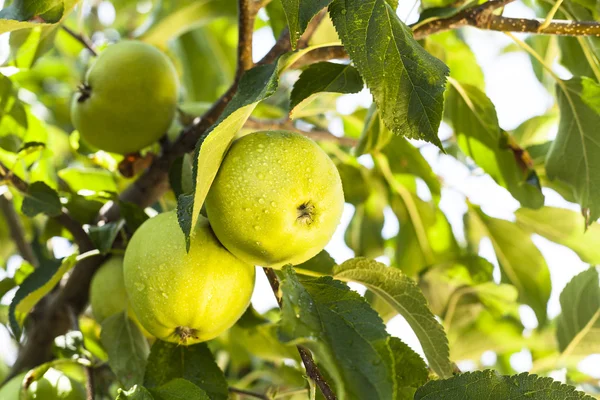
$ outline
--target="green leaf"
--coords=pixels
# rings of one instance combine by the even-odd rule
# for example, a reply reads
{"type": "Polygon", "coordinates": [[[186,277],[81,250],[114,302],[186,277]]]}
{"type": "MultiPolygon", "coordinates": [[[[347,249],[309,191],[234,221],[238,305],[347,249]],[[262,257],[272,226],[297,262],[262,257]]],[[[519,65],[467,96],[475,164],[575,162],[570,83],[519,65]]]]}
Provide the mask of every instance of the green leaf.
{"type": "Polygon", "coordinates": [[[450,225],[446,217],[439,208],[432,203],[423,201],[414,194],[409,192],[397,179],[393,179],[393,189],[401,195],[392,197],[391,206],[393,211],[398,218],[401,228],[396,240],[395,263],[403,272],[410,276],[414,276],[428,266],[441,263],[455,258],[459,251],[458,246],[450,225]]]}
{"type": "Polygon", "coordinates": [[[430,381],[418,390],[414,398],[416,400],[480,400],[484,398],[488,400],[513,400],[526,398],[530,400],[592,400],[593,398],[582,392],[578,392],[574,387],[563,384],[550,378],[524,373],[512,376],[504,376],[495,371],[485,370],[461,374],[449,379],[444,380],[430,381]]]}
{"type": "Polygon", "coordinates": [[[290,99],[290,114],[293,119],[294,111],[297,107],[301,107],[302,103],[309,101],[313,96],[320,92],[339,93],[349,94],[361,91],[363,87],[363,82],[358,70],[349,64],[341,64],[326,62],[320,62],[311,65],[304,70],[294,85],[290,99]]]}
{"type": "Polygon", "coordinates": [[[474,86],[463,84],[453,80],[446,101],[446,115],[454,129],[460,149],[499,184],[504,187],[525,207],[538,208],[543,205],[544,199],[541,189],[536,179],[532,179],[536,172],[520,157],[523,150],[515,144],[511,144],[511,138],[500,129],[494,106],[484,92],[474,86]]]}
{"type": "Polygon", "coordinates": [[[209,130],[204,137],[199,140],[196,147],[193,174],[194,187],[193,202],[191,206],[191,222],[181,218],[180,210],[188,209],[189,205],[178,202],[178,213],[179,221],[186,238],[190,236],[191,230],[196,224],[203,204],[211,184],[229,147],[235,136],[252,112],[258,102],[272,95],[277,88],[278,64],[269,64],[256,67],[246,72],[241,79],[237,92],[225,109],[218,120],[209,130]]]}
{"type": "Polygon", "coordinates": [[[77,254],[75,253],[61,260],[48,260],[42,261],[41,265],[34,271],[22,282],[11,303],[9,309],[9,318],[12,331],[16,338],[19,339],[21,335],[21,323],[30,310],[48,293],[49,293],[65,274],[75,266],[77,254]]]}
{"type": "Polygon", "coordinates": [[[281,284],[282,296],[282,315],[280,325],[280,338],[285,342],[307,345],[314,352],[318,360],[332,377],[340,398],[363,399],[393,399],[395,391],[395,377],[393,356],[389,344],[389,337],[379,316],[359,294],[350,290],[345,284],[330,277],[298,279],[291,266],[285,266],[282,271],[284,277],[281,284]]]}
{"type": "Polygon", "coordinates": [[[308,260],[301,264],[294,266],[295,271],[300,274],[308,275],[312,275],[315,273],[320,276],[321,275],[333,275],[333,270],[336,264],[334,259],[330,256],[328,252],[323,250],[312,258],[308,260]]]}
{"type": "Polygon", "coordinates": [[[416,389],[424,384],[429,379],[427,366],[418,354],[414,352],[411,348],[396,337],[390,337],[390,347],[394,358],[397,386],[398,386],[397,397],[398,400],[412,400],[416,389]]]}
{"type": "Polygon", "coordinates": [[[269,18],[269,23],[272,29],[275,38],[279,38],[284,29],[287,27],[287,21],[285,11],[281,2],[279,1],[271,1],[266,5],[265,10],[269,18]]]}
{"type": "Polygon", "coordinates": [[[423,180],[428,187],[434,199],[438,199],[441,195],[441,186],[440,179],[433,171],[431,166],[423,156],[420,151],[407,140],[405,138],[394,136],[390,142],[383,150],[389,161],[391,172],[394,174],[411,174],[423,180]]]}
{"type": "Polygon", "coordinates": [[[89,231],[89,236],[95,247],[103,254],[107,254],[111,249],[113,244],[116,239],[118,234],[123,227],[125,222],[123,219],[116,222],[110,222],[100,226],[90,226],[89,231]]]}
{"type": "Polygon", "coordinates": [[[102,322],[101,342],[108,355],[108,362],[111,369],[123,385],[128,388],[133,386],[142,384],[144,376],[144,371],[150,350],[146,339],[138,327],[133,321],[129,319],[126,312],[122,312],[113,315],[102,322]]]}
{"type": "Polygon", "coordinates": [[[59,197],[56,191],[43,182],[37,181],[29,185],[28,189],[23,201],[21,210],[23,214],[31,218],[41,213],[44,213],[51,217],[55,217],[61,214],[62,208],[59,197]]]}
{"type": "MultiPolygon", "coordinates": [[[[140,40],[154,45],[161,48],[166,48],[169,41],[192,29],[200,27],[218,18],[225,17],[235,17],[237,12],[235,1],[211,0],[199,0],[190,2],[183,7],[174,10],[170,10],[166,7],[159,7],[159,12],[164,8],[172,12],[167,15],[161,15],[156,18],[158,22],[154,25],[140,37],[140,40]]],[[[178,3],[174,3],[176,7],[178,3]]]]}
{"type": "Polygon", "coordinates": [[[97,192],[117,192],[118,190],[113,174],[106,170],[94,168],[78,167],[68,167],[58,171],[58,175],[69,187],[75,194],[81,190],[97,192]]]}
{"type": "Polygon", "coordinates": [[[294,50],[299,39],[306,29],[309,23],[317,13],[330,4],[332,0],[280,0],[288,22],[288,23],[292,48],[294,50]]]}
{"type": "Polygon", "coordinates": [[[364,203],[356,205],[354,214],[346,231],[344,238],[347,246],[353,250],[356,256],[363,256],[373,258],[383,255],[384,251],[384,240],[382,236],[382,231],[384,224],[384,210],[387,205],[387,200],[384,186],[380,184],[378,187],[373,189],[364,203]]]}
{"type": "Polygon", "coordinates": [[[445,63],[449,68],[451,77],[458,81],[475,86],[484,91],[485,85],[483,73],[474,54],[468,45],[457,31],[451,31],[453,30],[439,33],[429,36],[425,40],[425,48],[431,53],[445,63]]]}
{"type": "Polygon", "coordinates": [[[212,354],[204,342],[190,346],[183,346],[158,340],[152,346],[144,378],[144,385],[152,390],[177,378],[186,379],[207,393],[212,400],[226,400],[228,396],[228,386],[223,373],[216,364],[212,354]]]}
{"type": "Polygon", "coordinates": [[[556,333],[558,341],[558,346],[562,356],[577,355],[586,356],[592,353],[600,353],[600,283],[597,268],[589,268],[576,276],[566,285],[560,296],[560,301],[562,312],[557,319],[557,326],[556,333]]]}
{"type": "Polygon", "coordinates": [[[405,275],[398,269],[386,266],[376,261],[363,258],[354,258],[343,263],[334,269],[334,277],[346,281],[353,281],[364,285],[383,299],[405,318],[419,339],[430,366],[439,376],[443,378],[452,376],[453,366],[449,358],[448,342],[443,327],[439,324],[430,310],[426,300],[421,291],[414,281],[405,275]]]}
{"type": "Polygon", "coordinates": [[[45,22],[54,23],[59,21],[64,11],[64,4],[63,0],[14,0],[11,5],[1,10],[0,11],[0,19],[8,19],[20,21],[27,21],[38,18],[45,22]]]}
{"type": "Polygon", "coordinates": [[[161,386],[151,389],[150,390],[155,400],[212,400],[205,391],[188,380],[180,378],[176,378],[161,386]]]}
{"type": "Polygon", "coordinates": [[[514,130],[512,135],[521,147],[525,147],[542,144],[548,141],[552,126],[555,126],[558,121],[557,114],[551,111],[549,113],[533,117],[523,122],[514,130]]]}
{"type": "Polygon", "coordinates": [[[566,209],[551,207],[544,207],[537,210],[525,209],[520,209],[515,212],[516,220],[517,224],[525,229],[538,234],[552,241],[568,247],[578,254],[581,260],[589,264],[600,264],[600,247],[596,245],[600,242],[600,224],[594,222],[585,230],[585,218],[579,213],[566,209]]]}
{"type": "Polygon", "coordinates": [[[395,12],[385,0],[334,0],[329,7],[331,17],[344,46],[369,88],[385,123],[393,133],[411,138],[427,140],[441,148],[441,143],[437,135],[438,128],[442,118],[443,96],[448,68],[439,60],[428,53],[414,40],[411,29],[401,22],[395,12]]]}
{"type": "Polygon", "coordinates": [[[551,282],[548,267],[544,258],[532,241],[529,233],[523,230],[516,224],[505,220],[489,217],[476,207],[472,205],[469,212],[469,220],[484,236],[488,236],[492,243],[504,278],[515,286],[519,292],[520,300],[531,307],[536,315],[540,326],[545,325],[547,318],[547,303],[549,299],[551,290],[551,282]]]}
{"type": "Polygon", "coordinates": [[[368,112],[365,118],[359,142],[356,147],[355,151],[355,155],[358,156],[379,151],[385,148],[394,136],[381,120],[379,113],[375,104],[373,103],[368,110],[368,112]]]}
{"type": "Polygon", "coordinates": [[[34,1],[26,0],[16,0],[9,6],[0,11],[0,34],[17,30],[36,27],[48,27],[64,18],[73,8],[77,4],[78,0],[38,0],[34,1]]]}
{"type": "Polygon", "coordinates": [[[558,133],[546,161],[547,174],[550,179],[557,179],[572,186],[577,201],[584,210],[589,210],[589,214],[585,221],[588,225],[600,217],[600,174],[596,173],[600,170],[600,132],[596,127],[600,125],[600,85],[588,78],[583,77],[560,82],[557,86],[557,99],[560,111],[560,121],[558,133]]]}
{"type": "Polygon", "coordinates": [[[118,394],[116,400],[155,400],[148,390],[142,386],[136,385],[130,389],[126,391],[122,389],[118,389],[118,394]]]}

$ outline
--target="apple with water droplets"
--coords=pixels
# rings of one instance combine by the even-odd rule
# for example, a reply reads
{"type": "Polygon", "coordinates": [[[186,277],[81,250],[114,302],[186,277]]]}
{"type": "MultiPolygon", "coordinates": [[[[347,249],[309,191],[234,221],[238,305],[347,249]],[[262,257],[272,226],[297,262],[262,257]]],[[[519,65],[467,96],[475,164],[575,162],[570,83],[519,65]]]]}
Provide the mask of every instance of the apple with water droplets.
{"type": "Polygon", "coordinates": [[[134,234],[126,249],[124,261],[124,280],[127,293],[132,308],[142,326],[154,336],[164,341],[187,345],[213,339],[232,326],[242,316],[249,304],[255,281],[255,266],[238,259],[219,243],[205,218],[201,216],[191,236],[189,252],[186,252],[186,242],[175,211],[160,214],[144,222],[134,234]]]}
{"type": "Polygon", "coordinates": [[[330,240],[340,221],[344,205],[344,198],[341,180],[336,167],[330,158],[314,141],[297,133],[285,131],[253,132],[235,141],[226,155],[206,198],[206,211],[216,236],[225,247],[240,259],[255,265],[277,268],[287,264],[297,265],[311,258],[321,251],[330,240]]]}

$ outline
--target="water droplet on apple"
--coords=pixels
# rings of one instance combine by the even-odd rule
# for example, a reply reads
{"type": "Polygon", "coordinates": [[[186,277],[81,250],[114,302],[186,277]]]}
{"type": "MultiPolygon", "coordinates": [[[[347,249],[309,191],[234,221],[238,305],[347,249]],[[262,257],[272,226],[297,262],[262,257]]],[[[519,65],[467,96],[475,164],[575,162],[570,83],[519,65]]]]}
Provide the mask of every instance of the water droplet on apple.
{"type": "Polygon", "coordinates": [[[258,231],[259,229],[260,231],[260,226],[256,225],[255,224],[254,229],[258,231]]]}
{"type": "Polygon", "coordinates": [[[258,200],[259,204],[264,204],[264,200],[265,199],[261,198],[258,200]]]}
{"type": "Polygon", "coordinates": [[[277,204],[273,201],[270,203],[272,207],[276,207],[277,204]]]}
{"type": "Polygon", "coordinates": [[[138,291],[143,291],[145,289],[145,285],[139,282],[137,282],[136,281],[135,286],[138,291]]]}

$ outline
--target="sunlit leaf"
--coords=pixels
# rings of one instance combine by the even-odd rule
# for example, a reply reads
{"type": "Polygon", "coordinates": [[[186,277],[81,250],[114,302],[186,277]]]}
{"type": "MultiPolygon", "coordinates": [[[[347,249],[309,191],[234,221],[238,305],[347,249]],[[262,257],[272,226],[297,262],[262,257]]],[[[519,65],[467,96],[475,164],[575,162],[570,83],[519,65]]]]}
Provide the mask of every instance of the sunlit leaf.
{"type": "Polygon", "coordinates": [[[437,131],[442,118],[443,96],[448,69],[445,65],[422,48],[414,39],[411,30],[402,22],[387,2],[383,0],[334,0],[329,7],[331,17],[344,46],[369,88],[385,123],[395,134],[411,138],[427,140],[441,148],[441,144],[437,136],[437,131]]]}
{"type": "Polygon", "coordinates": [[[339,279],[361,283],[388,302],[400,314],[408,321],[420,341],[431,368],[441,377],[447,377],[452,376],[453,367],[449,359],[449,350],[446,337],[443,329],[429,309],[426,300],[415,282],[405,275],[399,270],[365,258],[354,258],[343,263],[335,269],[334,276],[339,279]]]}
{"type": "Polygon", "coordinates": [[[551,207],[544,207],[537,210],[525,209],[523,208],[516,211],[517,223],[524,228],[540,235],[552,241],[563,245],[575,251],[584,262],[591,264],[600,264],[600,249],[597,245],[600,241],[600,224],[594,222],[585,230],[585,219],[580,213],[566,209],[551,207]]]}
{"type": "Polygon", "coordinates": [[[454,129],[460,149],[471,158],[500,185],[506,188],[523,206],[537,208],[543,205],[544,198],[539,185],[532,177],[536,173],[527,162],[527,158],[522,158],[523,150],[511,144],[510,137],[500,129],[494,106],[485,93],[476,87],[451,80],[451,84],[446,101],[446,115],[454,129]]]}
{"type": "Polygon", "coordinates": [[[560,111],[560,121],[558,133],[548,156],[546,163],[547,174],[550,179],[558,179],[572,186],[577,201],[583,209],[589,210],[589,217],[585,219],[588,224],[600,217],[600,175],[596,172],[600,170],[600,132],[596,127],[600,125],[600,86],[591,79],[583,77],[560,82],[557,86],[557,99],[560,111]]]}
{"type": "Polygon", "coordinates": [[[419,389],[413,399],[418,400],[431,400],[435,399],[454,400],[479,400],[483,398],[490,400],[513,400],[525,398],[533,400],[592,400],[593,398],[582,392],[577,392],[573,386],[566,385],[547,377],[541,377],[525,373],[512,376],[504,376],[495,371],[486,370],[461,374],[446,380],[431,381],[419,389]]]}
{"type": "Polygon", "coordinates": [[[517,224],[504,220],[490,217],[483,213],[478,207],[472,206],[469,213],[469,219],[471,223],[476,224],[491,241],[495,251],[504,278],[518,289],[521,302],[530,305],[536,314],[540,326],[545,325],[547,318],[547,303],[550,297],[551,287],[550,275],[546,261],[531,239],[529,233],[523,230],[517,224]]]}
{"type": "Polygon", "coordinates": [[[597,268],[590,268],[576,276],[566,285],[560,296],[560,302],[562,311],[557,320],[557,327],[556,332],[559,349],[563,356],[578,355],[583,357],[593,353],[600,353],[600,283],[597,268]]]}
{"type": "Polygon", "coordinates": [[[40,300],[53,289],[63,276],[66,273],[75,266],[77,254],[74,254],[61,260],[53,260],[44,262],[23,281],[16,293],[10,305],[9,309],[10,327],[16,337],[19,338],[21,334],[21,324],[24,318],[35,305],[40,300]]]}

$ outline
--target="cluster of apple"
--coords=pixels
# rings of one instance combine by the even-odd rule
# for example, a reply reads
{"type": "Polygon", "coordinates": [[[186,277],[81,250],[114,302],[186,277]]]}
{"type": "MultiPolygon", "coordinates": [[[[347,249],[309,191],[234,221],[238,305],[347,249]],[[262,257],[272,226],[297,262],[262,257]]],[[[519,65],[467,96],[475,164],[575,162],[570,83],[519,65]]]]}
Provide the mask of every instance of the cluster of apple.
{"type": "MultiPolygon", "coordinates": [[[[255,283],[255,266],[278,268],[287,264],[298,265],[320,252],[330,239],[340,221],[344,200],[340,177],[334,164],[324,151],[310,139],[291,131],[253,132],[236,140],[229,149],[206,198],[205,206],[208,219],[201,217],[191,233],[189,251],[175,211],[166,212],[148,220],[138,228],[128,244],[124,257],[113,256],[102,265],[93,278],[90,293],[93,315],[98,322],[125,310],[146,336],[185,345],[213,339],[232,326],[248,307],[255,283]]],[[[101,150],[122,154],[137,152],[157,141],[167,130],[175,115],[179,86],[177,74],[169,59],[156,48],[137,41],[125,41],[108,47],[90,68],[72,103],[72,120],[82,139],[101,150]]],[[[27,398],[83,400],[86,394],[81,384],[52,368],[24,392],[27,398]]],[[[2,388],[0,399],[19,399],[23,373],[2,388]]]]}
{"type": "MultiPolygon", "coordinates": [[[[233,325],[247,308],[254,288],[255,266],[280,267],[287,264],[299,264],[316,255],[329,241],[341,218],[344,200],[340,177],[333,162],[317,144],[303,136],[290,131],[253,132],[234,141],[226,155],[205,201],[207,219],[201,216],[191,234],[189,250],[174,211],[163,213],[145,222],[130,239],[124,258],[112,257],[95,275],[91,289],[92,310],[98,322],[128,306],[129,314],[145,334],[167,341],[183,344],[191,344],[212,339],[233,325]]],[[[157,49],[141,42],[126,41],[107,47],[90,69],[72,104],[73,123],[84,140],[100,149],[123,154],[138,151],[158,140],[168,128],[175,114],[179,84],[177,75],[169,59],[157,49]]]]}

